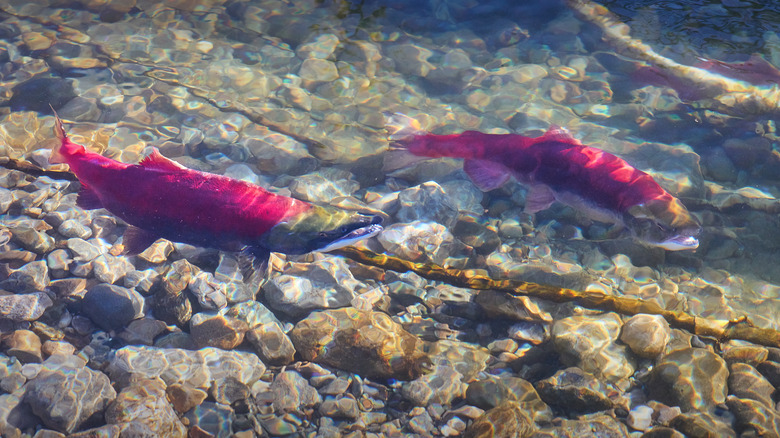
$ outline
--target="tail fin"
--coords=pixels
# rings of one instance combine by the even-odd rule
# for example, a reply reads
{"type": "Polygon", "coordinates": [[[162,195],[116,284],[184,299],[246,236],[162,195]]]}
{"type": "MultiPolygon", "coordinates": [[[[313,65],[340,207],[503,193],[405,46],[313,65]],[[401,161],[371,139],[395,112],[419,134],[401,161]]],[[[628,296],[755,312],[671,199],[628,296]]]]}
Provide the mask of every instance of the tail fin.
{"type": "Polygon", "coordinates": [[[386,120],[386,129],[388,132],[388,139],[391,141],[407,140],[416,135],[421,135],[423,131],[420,123],[415,119],[399,113],[384,112],[386,120]]]}
{"type": "Polygon", "coordinates": [[[55,117],[54,131],[57,138],[60,142],[60,144],[54,147],[51,154],[49,158],[49,164],[63,163],[67,162],[64,156],[61,151],[62,146],[69,141],[65,132],[63,126],[62,122],[55,110],[50,106],[55,117]]]}
{"type": "Polygon", "coordinates": [[[416,156],[405,149],[405,144],[412,140],[415,136],[424,134],[420,123],[415,119],[400,113],[385,112],[386,124],[386,129],[388,133],[388,140],[399,143],[390,146],[390,150],[384,155],[383,172],[390,172],[408,167],[420,161],[430,159],[427,157],[416,156]]]}

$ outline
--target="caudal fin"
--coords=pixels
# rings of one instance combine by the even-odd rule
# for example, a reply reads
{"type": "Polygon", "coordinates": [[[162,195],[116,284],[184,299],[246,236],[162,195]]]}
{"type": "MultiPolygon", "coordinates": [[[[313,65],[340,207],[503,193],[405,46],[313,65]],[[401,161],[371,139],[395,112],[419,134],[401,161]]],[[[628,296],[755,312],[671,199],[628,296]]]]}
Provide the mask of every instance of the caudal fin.
{"type": "Polygon", "coordinates": [[[62,122],[55,110],[51,107],[53,113],[55,117],[54,131],[57,138],[60,142],[59,145],[55,146],[49,158],[49,164],[65,163],[67,162],[64,156],[61,151],[64,144],[69,141],[65,132],[63,126],[62,122]]]}
{"type": "Polygon", "coordinates": [[[420,123],[415,119],[399,113],[395,113],[385,112],[386,124],[385,128],[388,133],[388,139],[391,141],[397,141],[408,140],[417,135],[424,134],[420,123]]]}

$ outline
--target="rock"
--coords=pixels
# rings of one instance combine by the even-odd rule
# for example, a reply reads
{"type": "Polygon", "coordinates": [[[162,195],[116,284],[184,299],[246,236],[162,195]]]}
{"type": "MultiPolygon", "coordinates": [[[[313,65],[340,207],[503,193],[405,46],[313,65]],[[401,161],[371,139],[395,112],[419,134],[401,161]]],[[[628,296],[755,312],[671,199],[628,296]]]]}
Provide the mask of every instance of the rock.
{"type": "Polygon", "coordinates": [[[307,314],[316,309],[328,309],[349,306],[351,302],[357,295],[359,290],[367,288],[364,284],[356,280],[343,259],[338,257],[328,256],[313,263],[295,263],[281,275],[271,278],[263,287],[267,303],[273,308],[293,317],[299,317],[307,314]]]}
{"type": "Polygon", "coordinates": [[[536,427],[521,404],[517,402],[506,401],[493,408],[485,412],[483,415],[476,419],[466,431],[463,438],[521,438],[530,437],[536,427]]]}
{"type": "Polygon", "coordinates": [[[262,324],[250,330],[247,334],[247,338],[254,347],[255,351],[263,362],[268,365],[275,366],[280,366],[289,364],[294,362],[295,348],[292,342],[278,322],[271,322],[266,324],[262,324]]]}
{"type": "Polygon", "coordinates": [[[433,54],[429,49],[410,44],[400,44],[392,46],[387,50],[387,54],[395,63],[395,67],[400,73],[423,77],[427,76],[429,72],[436,68],[431,63],[427,61],[433,54]]]}
{"type": "Polygon", "coordinates": [[[423,351],[424,342],[409,333],[383,313],[357,310],[353,308],[345,308],[315,312],[297,323],[289,335],[296,349],[304,359],[356,373],[362,376],[373,378],[394,378],[407,380],[418,377],[430,360],[423,351]]]}
{"type": "Polygon", "coordinates": [[[536,389],[543,401],[552,406],[557,407],[565,412],[570,416],[607,410],[612,408],[613,404],[608,395],[610,390],[607,386],[597,380],[593,375],[575,367],[572,367],[558,371],[554,376],[540,381],[535,384],[536,389]]]}
{"type": "Polygon", "coordinates": [[[743,399],[733,396],[727,396],[726,404],[735,417],[736,429],[742,431],[742,436],[775,437],[780,436],[780,416],[771,403],[767,405],[760,401],[748,399],[743,399]]]}
{"type": "Polygon", "coordinates": [[[118,336],[129,344],[134,344],[153,345],[155,338],[159,335],[167,330],[167,326],[164,322],[151,318],[142,318],[131,321],[118,336]]]}
{"type": "Polygon", "coordinates": [[[635,367],[627,354],[627,347],[616,343],[622,322],[616,314],[610,313],[600,315],[591,315],[573,316],[554,321],[552,332],[552,340],[556,350],[561,356],[561,360],[567,365],[576,366],[600,379],[604,379],[611,383],[623,382],[634,373],[635,367]]]}
{"type": "Polygon", "coordinates": [[[159,379],[141,379],[122,389],[106,410],[105,415],[106,422],[110,424],[128,424],[133,423],[134,427],[142,426],[145,431],[154,436],[177,437],[187,437],[187,431],[166,397],[165,384],[159,379]]]}
{"type": "Polygon", "coordinates": [[[339,396],[326,398],[319,406],[319,413],[324,416],[337,419],[356,420],[359,416],[360,413],[357,402],[352,394],[344,394],[339,396]]]}
{"type": "Polygon", "coordinates": [[[227,301],[225,283],[216,280],[212,273],[202,271],[196,274],[192,279],[187,288],[196,298],[202,309],[207,310],[218,310],[227,307],[227,301]]]}
{"type": "Polygon", "coordinates": [[[208,388],[214,380],[233,377],[245,384],[250,385],[257,381],[265,371],[265,367],[255,354],[236,351],[226,351],[210,347],[192,351],[176,348],[163,348],[126,346],[115,351],[107,370],[113,381],[118,382],[141,378],[150,379],[160,377],[166,384],[185,383],[198,388],[208,388]]]}
{"type": "Polygon", "coordinates": [[[322,34],[317,36],[311,41],[300,45],[296,50],[296,55],[302,59],[312,58],[323,59],[329,58],[340,44],[339,38],[333,34],[322,34]]]}
{"type": "Polygon", "coordinates": [[[144,301],[143,297],[133,290],[110,284],[98,284],[87,291],[81,303],[83,313],[87,316],[97,325],[107,331],[122,328],[132,320],[142,316],[144,301]]]}
{"type": "Polygon", "coordinates": [[[322,82],[330,82],[339,78],[339,74],[335,64],[332,62],[324,59],[310,58],[304,60],[298,73],[301,78],[306,80],[322,82]]]}
{"type": "Polygon", "coordinates": [[[112,284],[116,282],[134,269],[133,265],[128,261],[126,257],[118,257],[108,254],[101,254],[91,261],[93,275],[98,281],[109,284],[112,284]]]}
{"type": "Polygon", "coordinates": [[[218,379],[213,381],[209,389],[209,395],[217,402],[226,405],[232,405],[238,401],[246,400],[251,397],[250,389],[247,385],[241,382],[234,377],[229,376],[222,379],[218,379]]]}
{"type": "Polygon", "coordinates": [[[0,288],[9,292],[16,293],[27,293],[43,291],[49,285],[49,277],[47,263],[42,260],[27,263],[18,269],[12,271],[6,280],[0,281],[0,288]]]}
{"type": "Polygon", "coordinates": [[[6,352],[9,356],[16,357],[21,363],[38,363],[42,362],[41,342],[38,336],[33,332],[29,330],[15,330],[11,335],[4,340],[5,345],[9,348],[6,352]]]}
{"type": "Polygon", "coordinates": [[[744,363],[737,362],[730,365],[730,372],[728,378],[728,383],[729,393],[741,399],[751,399],[761,402],[770,407],[774,404],[772,396],[776,389],[752,366],[744,363]]]}
{"type": "Polygon", "coordinates": [[[513,296],[504,292],[491,290],[487,290],[478,292],[474,300],[490,318],[497,319],[505,319],[518,321],[552,322],[552,317],[547,311],[542,309],[539,305],[540,301],[524,296],[513,296]]]}
{"type": "Polygon", "coordinates": [[[244,322],[221,314],[207,313],[203,312],[194,315],[190,321],[190,332],[195,343],[200,348],[208,346],[220,348],[226,350],[230,350],[236,347],[243,342],[245,334],[248,330],[248,325],[244,322]]]}
{"type": "Polygon", "coordinates": [[[72,99],[76,97],[71,80],[55,77],[35,77],[12,87],[11,97],[9,102],[13,112],[24,111],[34,111],[43,114],[51,114],[52,107],[57,111],[72,99]]]}
{"type": "Polygon", "coordinates": [[[206,391],[196,388],[186,383],[176,383],[169,385],[166,389],[166,393],[174,408],[178,413],[182,414],[187,412],[202,403],[208,395],[206,391]]]}
{"type": "Polygon", "coordinates": [[[347,196],[351,195],[360,188],[359,182],[351,179],[352,175],[346,172],[342,173],[328,172],[321,171],[295,178],[289,185],[290,192],[295,197],[306,201],[318,203],[328,203],[335,198],[347,196]]]}
{"type": "Polygon", "coordinates": [[[447,406],[456,398],[462,398],[465,393],[466,385],[460,380],[464,377],[450,365],[436,365],[432,372],[426,374],[410,382],[405,382],[401,388],[401,394],[408,400],[418,406],[427,406],[432,403],[437,403],[441,405],[447,406]]]}
{"type": "Polygon", "coordinates": [[[25,249],[32,252],[40,255],[48,252],[54,247],[54,238],[46,233],[27,226],[18,227],[12,228],[13,240],[25,249]]]}
{"type": "Polygon", "coordinates": [[[543,427],[531,436],[534,438],[575,438],[589,436],[603,438],[621,438],[630,436],[627,427],[622,423],[611,416],[598,413],[582,416],[577,419],[564,419],[557,421],[551,426],[543,427]]]}
{"type": "Polygon", "coordinates": [[[233,434],[232,425],[235,419],[235,413],[231,407],[208,401],[207,401],[197,406],[185,414],[183,419],[189,426],[189,436],[193,437],[216,437],[225,438],[234,436],[233,434]]]}
{"type": "Polygon", "coordinates": [[[269,390],[273,396],[273,405],[275,413],[297,412],[301,412],[306,409],[317,405],[321,402],[321,398],[314,387],[313,387],[298,373],[294,371],[283,371],[276,376],[270,386],[269,390]]]}
{"type": "Polygon", "coordinates": [[[46,292],[34,292],[36,293],[8,295],[0,296],[0,317],[6,318],[15,321],[34,321],[41,317],[46,310],[54,304],[46,292]]]}
{"type": "Polygon", "coordinates": [[[434,428],[434,424],[433,420],[430,414],[424,410],[411,416],[407,425],[408,429],[415,434],[426,436],[430,436],[434,428]]]}
{"type": "Polygon", "coordinates": [[[700,411],[691,411],[676,416],[670,421],[669,426],[684,434],[686,437],[695,438],[721,437],[726,438],[735,438],[736,434],[730,425],[706,412],[700,411]]]}
{"type": "Polygon", "coordinates": [[[659,315],[651,315],[639,314],[631,317],[623,324],[620,340],[626,344],[636,354],[641,357],[650,358],[654,358],[663,352],[671,335],[671,330],[669,325],[663,317],[659,315]]]}
{"type": "Polygon", "coordinates": [[[401,191],[398,195],[399,209],[396,215],[399,222],[411,222],[415,221],[430,222],[435,222],[443,225],[449,229],[456,225],[459,215],[459,211],[456,202],[446,193],[440,185],[432,181],[430,181],[401,191]]]}
{"type": "Polygon", "coordinates": [[[63,355],[73,355],[77,349],[73,345],[67,342],[63,341],[56,341],[48,340],[43,343],[41,350],[43,354],[47,357],[58,354],[63,355]]]}
{"type": "Polygon", "coordinates": [[[69,250],[74,253],[74,261],[84,262],[88,262],[98,257],[101,253],[101,249],[90,242],[78,237],[68,238],[67,243],[66,243],[69,250]]]}
{"type": "Polygon", "coordinates": [[[653,409],[651,407],[644,405],[639,405],[633,407],[630,411],[626,421],[629,427],[636,430],[644,431],[650,429],[652,422],[653,409]]]}
{"type": "Polygon", "coordinates": [[[550,408],[542,401],[533,385],[528,381],[515,377],[504,376],[500,378],[490,378],[474,381],[468,385],[465,396],[468,403],[483,409],[491,409],[506,401],[518,402],[526,412],[532,413],[534,421],[543,422],[551,420],[553,416],[550,408]]]}
{"type": "Polygon", "coordinates": [[[101,415],[111,401],[117,396],[106,374],[89,369],[83,359],[73,356],[54,355],[43,362],[41,370],[36,377],[30,380],[25,387],[24,401],[29,404],[35,414],[49,427],[69,434],[94,415],[101,415]]]}
{"type": "Polygon", "coordinates": [[[487,255],[496,250],[501,243],[501,241],[495,229],[486,225],[477,217],[471,215],[461,214],[451,233],[462,242],[472,247],[477,254],[483,255],[487,255]]]}
{"type": "Polygon", "coordinates": [[[92,234],[91,228],[83,223],[78,221],[75,219],[68,219],[63,221],[58,228],[58,232],[67,238],[73,238],[88,239],[92,234]]]}
{"type": "Polygon", "coordinates": [[[412,221],[414,222],[393,224],[385,228],[377,238],[379,242],[386,251],[407,260],[418,262],[430,262],[440,265],[447,265],[452,266],[452,262],[462,265],[469,259],[453,260],[450,256],[456,254],[462,254],[465,249],[465,245],[454,237],[445,226],[437,223],[430,222],[412,221]]]}
{"type": "Polygon", "coordinates": [[[652,397],[664,403],[674,406],[680,406],[683,412],[711,409],[726,400],[728,371],[724,360],[714,353],[704,349],[694,348],[687,348],[674,351],[660,358],[651,374],[650,381],[648,385],[649,391],[652,397]]]}

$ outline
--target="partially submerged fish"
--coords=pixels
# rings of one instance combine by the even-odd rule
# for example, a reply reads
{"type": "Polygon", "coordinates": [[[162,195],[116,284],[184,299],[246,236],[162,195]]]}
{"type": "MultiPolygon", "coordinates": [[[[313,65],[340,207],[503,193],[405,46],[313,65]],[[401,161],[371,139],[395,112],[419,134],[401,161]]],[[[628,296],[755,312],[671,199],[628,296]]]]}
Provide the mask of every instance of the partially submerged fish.
{"type": "Polygon", "coordinates": [[[393,139],[408,153],[424,157],[449,157],[465,159],[463,169],[481,190],[486,191],[500,187],[512,176],[529,187],[525,210],[532,213],[546,209],[556,200],[583,212],[594,220],[618,224],[628,229],[636,239],[647,244],[671,250],[696,249],[699,243],[696,237],[700,231],[700,225],[679,200],[667,192],[648,174],[633,167],[621,158],[602,150],[582,144],[561,128],[553,127],[541,137],[533,138],[515,134],[488,134],[472,131],[451,135],[422,134],[415,120],[399,114],[390,115],[388,131],[393,139]]]}
{"type": "Polygon", "coordinates": [[[156,148],[138,164],[127,164],[102,156],[70,141],[63,128],[61,120],[56,115],[55,132],[61,144],[52,151],[49,163],[67,163],[82,185],[76,203],[84,209],[104,208],[130,225],[123,238],[126,253],[132,254],[140,252],[159,238],[201,246],[231,251],[243,250],[255,256],[255,264],[263,263],[271,252],[301,254],[313,251],[329,251],[375,235],[381,230],[382,217],[346,211],[327,206],[320,206],[272,193],[256,185],[219,175],[189,169],[161,155],[156,148]]]}

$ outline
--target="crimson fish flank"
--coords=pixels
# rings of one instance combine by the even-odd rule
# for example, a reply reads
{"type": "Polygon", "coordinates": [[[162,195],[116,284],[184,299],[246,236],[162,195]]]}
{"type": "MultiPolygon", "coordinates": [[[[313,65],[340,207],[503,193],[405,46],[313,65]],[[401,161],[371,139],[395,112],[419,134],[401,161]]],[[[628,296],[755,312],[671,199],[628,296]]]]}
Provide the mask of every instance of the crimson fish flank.
{"type": "Polygon", "coordinates": [[[699,224],[678,199],[667,192],[648,174],[635,168],[619,157],[600,149],[584,145],[560,127],[551,127],[547,133],[535,138],[514,134],[488,134],[472,131],[449,135],[422,134],[415,120],[402,115],[391,115],[388,128],[392,139],[407,152],[422,157],[447,157],[464,159],[464,170],[479,188],[486,191],[500,187],[512,176],[529,187],[525,209],[532,213],[546,209],[556,200],[581,211],[595,220],[617,224],[626,228],[641,242],[671,250],[695,249],[698,245],[699,224]]]}
{"type": "Polygon", "coordinates": [[[334,249],[374,235],[381,231],[381,217],[346,211],[327,206],[318,206],[296,199],[275,194],[256,185],[222,176],[189,169],[161,155],[156,148],[138,164],[122,163],[87,150],[84,146],[71,142],[65,133],[60,119],[56,115],[55,132],[61,144],[52,151],[50,163],[67,163],[82,185],[76,204],[86,209],[104,208],[130,224],[122,241],[128,253],[138,253],[159,238],[231,251],[247,250],[260,262],[267,258],[269,252],[296,254],[334,249]]]}

